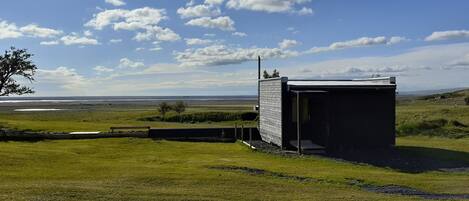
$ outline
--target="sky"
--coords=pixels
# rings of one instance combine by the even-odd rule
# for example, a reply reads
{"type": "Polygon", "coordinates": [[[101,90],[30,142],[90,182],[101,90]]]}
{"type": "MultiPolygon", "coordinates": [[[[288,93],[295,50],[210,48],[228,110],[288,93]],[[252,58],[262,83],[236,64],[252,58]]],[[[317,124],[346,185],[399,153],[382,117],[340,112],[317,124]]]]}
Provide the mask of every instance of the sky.
{"type": "Polygon", "coordinates": [[[370,77],[374,75],[387,76],[397,76],[398,91],[409,91],[469,87],[469,0],[397,0],[391,1],[377,0],[142,0],[39,0],[3,1],[0,10],[0,52],[10,47],[25,48],[35,55],[32,59],[38,67],[35,82],[31,83],[20,80],[23,84],[33,87],[36,92],[33,96],[41,96],[178,95],[256,95],[257,57],[261,55],[263,68],[269,71],[277,68],[282,76],[299,79],[345,79],[370,77]]]}

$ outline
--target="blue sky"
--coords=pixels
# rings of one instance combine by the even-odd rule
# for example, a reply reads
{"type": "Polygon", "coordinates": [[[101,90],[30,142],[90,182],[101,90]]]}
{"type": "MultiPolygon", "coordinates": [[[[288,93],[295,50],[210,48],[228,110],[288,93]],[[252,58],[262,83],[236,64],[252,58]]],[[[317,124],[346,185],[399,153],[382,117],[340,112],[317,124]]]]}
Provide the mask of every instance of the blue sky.
{"type": "Polygon", "coordinates": [[[83,0],[79,1],[45,0],[38,1],[16,0],[2,2],[0,9],[0,47],[5,50],[11,46],[26,48],[35,55],[33,59],[39,68],[36,82],[30,84],[36,91],[35,96],[102,95],[251,95],[256,93],[256,58],[259,54],[264,60],[263,67],[269,70],[279,69],[282,76],[293,78],[362,78],[377,74],[384,76],[397,76],[399,91],[406,91],[461,87],[469,87],[469,2],[464,0],[442,1],[435,0],[393,1],[359,0],[355,1],[317,0],[192,0],[83,0]]]}

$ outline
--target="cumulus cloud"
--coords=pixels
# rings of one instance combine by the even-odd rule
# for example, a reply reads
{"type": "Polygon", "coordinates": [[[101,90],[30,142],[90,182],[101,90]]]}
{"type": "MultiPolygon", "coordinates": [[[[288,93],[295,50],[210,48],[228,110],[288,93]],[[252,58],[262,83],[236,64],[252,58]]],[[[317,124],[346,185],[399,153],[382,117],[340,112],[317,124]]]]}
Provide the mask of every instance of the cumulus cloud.
{"type": "Polygon", "coordinates": [[[108,26],[112,26],[114,30],[124,30],[133,31],[140,30],[133,39],[139,41],[149,40],[172,41],[180,40],[180,36],[169,28],[164,28],[159,26],[160,21],[168,19],[165,9],[158,9],[147,7],[132,10],[116,9],[110,10],[106,10],[94,15],[93,19],[87,22],[85,26],[100,30],[108,26]]]}
{"type": "Polygon", "coordinates": [[[39,27],[39,26],[35,24],[31,24],[20,28],[19,30],[24,34],[28,36],[34,37],[45,38],[51,38],[56,37],[62,34],[63,33],[62,31],[48,28],[39,27]]]}
{"type": "Polygon", "coordinates": [[[115,71],[113,70],[115,69],[104,67],[106,66],[97,66],[92,69],[94,70],[98,73],[107,73],[115,71]]]}
{"type": "Polygon", "coordinates": [[[440,31],[434,32],[430,35],[425,38],[425,41],[438,41],[443,40],[458,39],[462,39],[469,38],[469,30],[452,30],[448,31],[440,31]]]}
{"type": "Polygon", "coordinates": [[[223,4],[224,0],[205,0],[204,3],[210,5],[219,5],[223,4]]]}
{"type": "Polygon", "coordinates": [[[24,37],[22,36],[37,38],[53,38],[58,36],[62,34],[63,32],[59,30],[48,28],[41,27],[35,24],[31,24],[21,27],[17,27],[15,23],[8,23],[10,22],[3,20],[5,21],[0,21],[0,39],[15,38],[24,37]]]}
{"type": "Polygon", "coordinates": [[[145,29],[154,26],[158,25],[161,21],[167,19],[166,13],[165,9],[157,9],[148,7],[138,8],[139,9],[129,10],[121,9],[105,10],[94,15],[93,19],[92,19],[85,24],[85,26],[100,30],[107,26],[112,26],[116,30],[130,30],[145,29]]]}
{"type": "Polygon", "coordinates": [[[211,5],[201,4],[200,5],[192,6],[184,8],[179,8],[177,11],[181,18],[185,18],[204,17],[213,17],[218,16],[221,14],[221,10],[219,8],[215,8],[215,7],[211,5]]]}
{"type": "Polygon", "coordinates": [[[136,68],[143,67],[146,65],[142,62],[133,61],[127,58],[121,58],[119,62],[119,66],[117,67],[122,68],[136,68]]]}
{"type": "Polygon", "coordinates": [[[60,43],[60,42],[56,40],[54,41],[46,41],[40,42],[40,45],[50,46],[53,45],[59,45],[60,43]]]}
{"type": "Polygon", "coordinates": [[[233,36],[244,37],[248,36],[247,35],[246,33],[242,32],[236,32],[232,33],[233,36]]]}
{"type": "Polygon", "coordinates": [[[295,8],[299,5],[304,4],[309,2],[312,0],[229,0],[226,4],[227,8],[239,10],[241,9],[255,11],[261,11],[271,13],[296,13],[302,15],[308,15],[313,14],[313,10],[311,8],[303,7],[300,9],[295,8]]]}
{"type": "Polygon", "coordinates": [[[13,23],[9,23],[6,21],[0,21],[0,39],[14,38],[18,38],[22,36],[24,35],[19,31],[17,26],[13,23]]]}
{"type": "Polygon", "coordinates": [[[285,39],[283,41],[278,44],[281,49],[287,49],[295,46],[299,44],[299,42],[295,40],[285,39]]]}
{"type": "Polygon", "coordinates": [[[166,41],[175,41],[180,40],[180,36],[169,28],[164,28],[156,26],[149,28],[144,32],[138,32],[134,38],[134,39],[138,41],[147,41],[151,40],[166,41]]]}
{"type": "Polygon", "coordinates": [[[105,0],[106,3],[111,4],[114,6],[123,6],[127,4],[123,1],[121,0],[120,0],[105,0]]]}
{"type": "Polygon", "coordinates": [[[206,45],[212,43],[213,41],[208,39],[192,38],[186,38],[185,40],[187,45],[206,45]]]}
{"type": "Polygon", "coordinates": [[[235,30],[234,26],[234,22],[230,17],[226,16],[221,16],[223,17],[212,18],[208,17],[204,17],[193,19],[187,22],[186,25],[203,27],[206,28],[216,28],[225,31],[233,31],[235,30]]]}
{"type": "Polygon", "coordinates": [[[330,45],[326,47],[315,47],[310,49],[308,53],[316,53],[343,49],[354,48],[371,46],[380,45],[390,45],[398,43],[406,40],[405,38],[396,36],[388,38],[383,36],[378,36],[380,37],[362,37],[357,39],[346,41],[339,42],[335,42],[330,45]]]}
{"type": "Polygon", "coordinates": [[[237,64],[242,63],[248,61],[256,60],[258,55],[265,59],[274,58],[285,58],[299,55],[298,52],[280,49],[281,48],[259,48],[255,47],[251,48],[234,48],[228,47],[224,45],[212,45],[210,46],[201,48],[193,49],[187,49],[182,52],[175,52],[175,59],[179,62],[181,66],[185,67],[208,66],[217,66],[222,65],[237,64]]]}
{"type": "Polygon", "coordinates": [[[78,34],[74,33],[72,33],[72,34],[61,37],[60,40],[63,44],[68,46],[73,45],[83,45],[81,46],[88,45],[98,45],[99,43],[96,39],[92,38],[89,38],[85,36],[79,36],[78,34]]]}

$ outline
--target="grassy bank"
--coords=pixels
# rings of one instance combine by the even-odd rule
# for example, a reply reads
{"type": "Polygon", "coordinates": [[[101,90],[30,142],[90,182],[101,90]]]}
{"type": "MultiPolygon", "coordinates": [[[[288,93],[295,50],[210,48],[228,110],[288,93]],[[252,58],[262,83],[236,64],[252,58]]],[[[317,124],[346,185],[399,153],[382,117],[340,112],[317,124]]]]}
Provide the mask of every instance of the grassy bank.
{"type": "MultiPolygon", "coordinates": [[[[357,179],[374,184],[392,184],[408,186],[435,193],[466,193],[469,188],[469,172],[446,173],[432,170],[420,173],[406,173],[389,168],[338,161],[317,156],[305,157],[289,157],[265,154],[251,151],[241,144],[193,143],[158,141],[146,139],[122,138],[117,139],[42,141],[33,143],[27,142],[0,142],[0,200],[247,200],[416,200],[416,197],[394,196],[370,192],[343,184],[349,179],[357,179]],[[329,182],[310,182],[222,170],[209,168],[216,166],[231,166],[255,168],[291,175],[323,179],[329,182]]],[[[417,137],[404,137],[398,139],[398,144],[404,146],[414,146],[448,150],[469,153],[469,139],[452,139],[417,137]]],[[[457,154],[450,160],[461,160],[457,154]]]]}

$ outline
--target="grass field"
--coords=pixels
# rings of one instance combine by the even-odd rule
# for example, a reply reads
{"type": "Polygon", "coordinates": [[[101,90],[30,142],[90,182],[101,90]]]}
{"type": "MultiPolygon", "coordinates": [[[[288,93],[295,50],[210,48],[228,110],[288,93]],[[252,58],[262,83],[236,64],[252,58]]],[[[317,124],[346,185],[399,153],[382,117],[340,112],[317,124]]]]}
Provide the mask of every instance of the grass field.
{"type": "MultiPolygon", "coordinates": [[[[469,193],[469,127],[469,107],[462,102],[463,94],[442,99],[438,96],[421,99],[402,99],[397,106],[397,158],[387,158],[378,162],[370,160],[361,162],[317,156],[282,156],[253,151],[239,143],[199,143],[160,141],[149,139],[129,138],[86,140],[68,140],[25,142],[0,142],[0,200],[420,200],[420,197],[393,195],[371,192],[349,184],[349,180],[357,180],[372,185],[397,185],[409,187],[432,193],[458,194],[469,193]],[[233,167],[262,170],[273,174],[256,174],[214,167],[233,167]],[[293,179],[305,177],[314,179],[310,180],[293,179]]],[[[14,107],[0,107],[0,125],[8,128],[39,131],[108,131],[110,126],[137,125],[148,125],[161,128],[233,126],[234,122],[175,123],[155,121],[142,121],[138,119],[158,115],[156,107],[147,105],[76,105],[67,107],[72,110],[51,112],[13,112],[14,107]]],[[[191,105],[186,113],[214,111],[234,112],[251,110],[252,105],[191,105]]],[[[243,122],[252,125],[256,122],[243,122]]]]}
{"type": "MultiPolygon", "coordinates": [[[[452,172],[428,171],[420,173],[406,173],[388,168],[339,161],[318,156],[297,157],[279,156],[256,152],[239,143],[199,143],[156,141],[150,139],[120,138],[119,139],[69,140],[26,142],[0,142],[0,200],[397,200],[417,200],[421,198],[391,195],[368,192],[345,184],[348,179],[363,180],[367,183],[382,185],[391,184],[403,185],[435,193],[466,193],[469,188],[469,172],[452,172]],[[255,168],[291,175],[323,179],[328,182],[308,182],[263,175],[257,175],[209,168],[214,166],[231,166],[255,168]]],[[[469,139],[454,139],[419,137],[404,137],[398,139],[398,145],[448,149],[467,153],[463,157],[467,157],[469,152],[469,139]]],[[[469,160],[469,159],[453,158],[455,160],[469,160]]]]}

